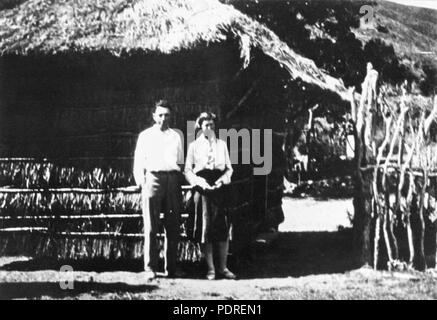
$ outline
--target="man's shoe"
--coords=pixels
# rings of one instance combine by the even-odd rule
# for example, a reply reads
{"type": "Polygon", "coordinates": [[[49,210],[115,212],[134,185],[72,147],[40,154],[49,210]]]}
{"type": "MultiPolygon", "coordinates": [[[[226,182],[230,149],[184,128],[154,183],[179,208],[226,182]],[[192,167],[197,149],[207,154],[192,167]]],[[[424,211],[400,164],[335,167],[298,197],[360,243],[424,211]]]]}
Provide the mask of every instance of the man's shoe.
{"type": "Polygon", "coordinates": [[[144,275],[146,279],[147,280],[149,281],[154,279],[156,278],[156,274],[153,270],[149,269],[148,269],[144,271],[144,275]]]}
{"type": "Polygon", "coordinates": [[[175,270],[177,271],[172,271],[168,272],[167,277],[172,279],[179,278],[184,278],[186,276],[185,272],[184,272],[180,270],[175,270]]]}

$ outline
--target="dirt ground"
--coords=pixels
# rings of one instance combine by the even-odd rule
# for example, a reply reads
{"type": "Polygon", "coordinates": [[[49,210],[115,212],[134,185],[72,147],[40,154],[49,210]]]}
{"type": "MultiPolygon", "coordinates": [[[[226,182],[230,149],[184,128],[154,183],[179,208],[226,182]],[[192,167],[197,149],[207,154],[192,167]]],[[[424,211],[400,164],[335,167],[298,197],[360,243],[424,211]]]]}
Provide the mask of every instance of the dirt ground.
{"type": "Polygon", "coordinates": [[[286,218],[277,237],[268,245],[262,242],[255,243],[239,260],[231,256],[233,270],[239,275],[239,280],[220,280],[210,281],[202,279],[202,268],[197,266],[185,267],[188,277],[181,279],[168,279],[161,277],[147,282],[141,270],[141,264],[137,261],[110,265],[106,262],[73,264],[74,289],[61,289],[60,281],[66,280],[66,274],[59,271],[62,261],[38,261],[23,257],[0,257],[0,299],[225,299],[229,300],[246,299],[437,299],[437,272],[429,271],[425,273],[413,272],[403,273],[374,271],[370,269],[354,269],[351,259],[351,235],[347,213],[350,209],[350,200],[339,200],[319,201],[312,199],[302,199],[297,201],[284,200],[284,209],[286,218]],[[325,232],[321,226],[322,217],[326,219],[325,232]]]}

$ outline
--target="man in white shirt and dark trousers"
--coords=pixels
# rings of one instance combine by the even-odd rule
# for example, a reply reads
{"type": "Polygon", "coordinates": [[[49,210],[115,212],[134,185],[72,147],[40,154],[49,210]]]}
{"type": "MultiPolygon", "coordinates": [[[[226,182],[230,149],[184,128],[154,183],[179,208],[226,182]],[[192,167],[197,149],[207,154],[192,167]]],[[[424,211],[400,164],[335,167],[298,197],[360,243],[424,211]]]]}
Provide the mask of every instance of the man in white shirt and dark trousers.
{"type": "Polygon", "coordinates": [[[144,268],[149,277],[153,277],[157,269],[159,257],[157,233],[159,232],[160,212],[164,213],[164,223],[166,238],[166,252],[165,265],[169,277],[176,277],[180,275],[176,268],[178,243],[180,234],[180,215],[182,203],[181,182],[181,167],[183,163],[183,150],[181,137],[176,131],[169,128],[170,108],[166,101],[161,100],[156,103],[153,115],[154,125],[140,133],[136,147],[134,161],[134,176],[136,183],[142,187],[142,204],[144,227],[144,268]]]}

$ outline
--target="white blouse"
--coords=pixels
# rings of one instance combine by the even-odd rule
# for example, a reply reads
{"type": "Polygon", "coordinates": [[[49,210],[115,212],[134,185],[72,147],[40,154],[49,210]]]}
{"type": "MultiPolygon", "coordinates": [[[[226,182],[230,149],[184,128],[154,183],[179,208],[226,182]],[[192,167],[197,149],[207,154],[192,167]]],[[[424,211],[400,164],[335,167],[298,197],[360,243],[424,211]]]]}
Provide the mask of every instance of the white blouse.
{"type": "Polygon", "coordinates": [[[192,186],[197,184],[197,178],[196,173],[205,169],[210,169],[212,170],[217,169],[226,172],[219,178],[224,184],[228,184],[231,182],[231,178],[233,171],[226,143],[222,140],[215,138],[208,139],[202,133],[196,140],[189,145],[187,155],[185,166],[185,174],[188,181],[192,186]]]}

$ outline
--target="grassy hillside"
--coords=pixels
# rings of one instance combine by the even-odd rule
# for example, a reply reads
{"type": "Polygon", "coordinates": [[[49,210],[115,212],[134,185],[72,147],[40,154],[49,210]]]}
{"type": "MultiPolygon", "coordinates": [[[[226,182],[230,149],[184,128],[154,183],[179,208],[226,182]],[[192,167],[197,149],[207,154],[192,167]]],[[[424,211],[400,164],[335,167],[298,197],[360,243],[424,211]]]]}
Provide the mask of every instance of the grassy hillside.
{"type": "Polygon", "coordinates": [[[424,88],[423,93],[429,96],[432,92],[429,87],[435,88],[435,74],[437,74],[437,63],[435,58],[437,50],[437,12],[430,9],[409,7],[385,1],[341,0],[329,0],[325,1],[313,0],[224,0],[222,1],[233,5],[243,12],[264,23],[273,30],[294,49],[315,61],[317,65],[332,75],[343,79],[346,86],[355,86],[359,88],[365,74],[365,63],[370,60],[380,72],[382,80],[393,84],[402,83],[405,79],[421,84],[424,88]],[[375,8],[375,18],[372,28],[366,30],[360,23],[360,8],[368,3],[375,8]],[[423,82],[429,83],[424,87],[423,82]]]}
{"type": "MultiPolygon", "coordinates": [[[[427,68],[432,68],[437,69],[437,11],[435,10],[401,5],[385,1],[379,1],[375,7],[375,23],[374,28],[369,29],[357,28],[353,30],[358,39],[365,43],[375,38],[383,40],[387,44],[393,47],[397,56],[417,74],[421,82],[425,81],[427,68]]],[[[423,92],[427,95],[431,92],[423,92]]]]}
{"type": "MultiPolygon", "coordinates": [[[[375,36],[383,37],[388,41],[394,44],[399,44],[398,39],[402,41],[406,48],[409,43],[413,43],[418,49],[426,51],[434,51],[434,54],[437,54],[437,10],[407,6],[397,4],[386,1],[379,1],[376,10],[376,17],[380,19],[379,23],[388,29],[388,33],[375,34],[375,36]]],[[[400,50],[399,53],[404,53],[404,50],[400,50]]]]}

